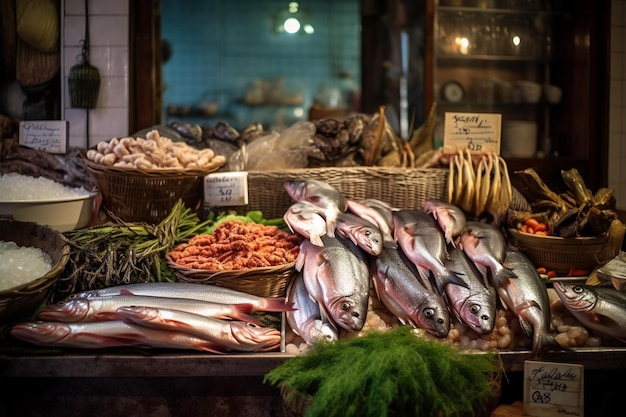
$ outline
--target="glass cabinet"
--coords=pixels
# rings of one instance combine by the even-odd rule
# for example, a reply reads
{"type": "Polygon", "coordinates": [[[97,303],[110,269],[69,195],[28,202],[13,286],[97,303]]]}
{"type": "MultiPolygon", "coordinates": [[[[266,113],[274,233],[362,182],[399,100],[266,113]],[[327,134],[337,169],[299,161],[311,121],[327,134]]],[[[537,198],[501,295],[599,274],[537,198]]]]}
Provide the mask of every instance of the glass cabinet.
{"type": "MultiPolygon", "coordinates": [[[[438,120],[434,144],[440,144],[443,138],[443,116],[447,112],[496,113],[502,114],[501,153],[514,169],[531,166],[548,171],[576,166],[592,181],[599,179],[597,173],[590,170],[590,151],[599,146],[592,144],[592,136],[600,137],[602,115],[598,107],[604,102],[601,82],[595,75],[603,62],[593,62],[593,55],[607,38],[602,39],[601,29],[594,17],[602,15],[602,11],[591,1],[525,0],[428,0],[426,27],[426,67],[424,80],[425,112],[436,102],[438,120]]],[[[596,150],[595,157],[600,157],[600,150],[596,150]]]]}

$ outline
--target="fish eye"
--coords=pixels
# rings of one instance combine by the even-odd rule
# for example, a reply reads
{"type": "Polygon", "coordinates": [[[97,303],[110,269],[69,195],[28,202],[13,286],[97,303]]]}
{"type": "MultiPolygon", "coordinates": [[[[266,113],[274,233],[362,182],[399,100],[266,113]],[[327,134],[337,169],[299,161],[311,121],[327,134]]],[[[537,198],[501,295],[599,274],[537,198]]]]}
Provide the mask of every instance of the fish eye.
{"type": "Polygon", "coordinates": [[[575,293],[582,293],[584,292],[584,288],[580,286],[575,286],[572,288],[575,293]]]}
{"type": "Polygon", "coordinates": [[[341,309],[345,311],[349,310],[350,308],[350,304],[347,302],[343,302],[341,305],[341,309]]]}
{"type": "Polygon", "coordinates": [[[424,315],[428,318],[430,318],[434,317],[435,313],[434,309],[430,308],[428,308],[424,310],[424,315]]]}
{"type": "Polygon", "coordinates": [[[245,324],[249,327],[255,328],[259,328],[259,326],[258,325],[254,323],[249,323],[249,322],[245,324]]]}
{"type": "Polygon", "coordinates": [[[364,232],[365,236],[369,237],[372,233],[370,232],[372,231],[367,230],[364,232]]]}
{"type": "Polygon", "coordinates": [[[474,305],[471,305],[470,309],[469,309],[472,314],[476,314],[481,310],[481,306],[477,304],[472,304],[474,305]]]}

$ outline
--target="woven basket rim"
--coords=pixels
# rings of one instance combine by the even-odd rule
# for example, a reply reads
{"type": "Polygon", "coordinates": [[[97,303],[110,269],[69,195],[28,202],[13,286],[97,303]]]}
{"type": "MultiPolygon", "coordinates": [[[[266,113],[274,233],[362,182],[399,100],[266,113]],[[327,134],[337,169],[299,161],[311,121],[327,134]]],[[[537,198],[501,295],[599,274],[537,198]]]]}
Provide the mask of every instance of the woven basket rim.
{"type": "Polygon", "coordinates": [[[140,177],[169,177],[173,178],[178,177],[201,177],[216,171],[220,169],[220,166],[209,168],[199,169],[176,169],[168,168],[146,169],[123,167],[107,166],[85,159],[85,163],[89,172],[96,174],[105,174],[140,177]]]}
{"type": "Polygon", "coordinates": [[[269,276],[282,274],[292,270],[295,266],[295,262],[291,262],[279,265],[235,270],[219,270],[197,269],[185,267],[174,262],[167,253],[165,257],[167,265],[170,269],[187,277],[193,277],[194,280],[202,280],[209,282],[224,279],[237,279],[242,277],[251,276],[265,275],[269,276]]]}
{"type": "Polygon", "coordinates": [[[528,233],[523,232],[514,228],[509,228],[508,230],[513,236],[523,240],[534,241],[538,243],[542,242],[559,243],[572,243],[576,242],[581,243],[601,243],[606,241],[607,237],[606,233],[596,236],[561,237],[559,236],[548,236],[536,235],[528,233]]]}

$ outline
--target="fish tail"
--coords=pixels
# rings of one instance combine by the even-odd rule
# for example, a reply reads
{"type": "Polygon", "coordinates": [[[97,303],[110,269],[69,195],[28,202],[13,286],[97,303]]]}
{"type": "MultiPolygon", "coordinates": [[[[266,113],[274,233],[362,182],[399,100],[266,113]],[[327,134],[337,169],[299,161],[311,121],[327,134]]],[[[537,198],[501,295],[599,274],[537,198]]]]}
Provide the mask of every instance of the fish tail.
{"type": "Polygon", "coordinates": [[[496,269],[495,273],[491,273],[492,283],[496,288],[499,287],[504,280],[512,278],[517,278],[517,275],[511,270],[503,266],[496,269]]]}
{"type": "Polygon", "coordinates": [[[539,332],[535,332],[533,338],[533,342],[532,353],[533,357],[537,357],[542,353],[548,351],[563,350],[563,347],[558,343],[556,339],[552,334],[548,333],[539,332]]]}
{"type": "Polygon", "coordinates": [[[247,303],[237,304],[233,305],[234,309],[233,316],[232,318],[256,325],[262,325],[262,322],[250,315],[254,308],[253,304],[247,303]]]}
{"type": "Polygon", "coordinates": [[[329,237],[333,238],[335,237],[336,221],[337,220],[327,218],[326,221],[326,233],[329,237]]]}

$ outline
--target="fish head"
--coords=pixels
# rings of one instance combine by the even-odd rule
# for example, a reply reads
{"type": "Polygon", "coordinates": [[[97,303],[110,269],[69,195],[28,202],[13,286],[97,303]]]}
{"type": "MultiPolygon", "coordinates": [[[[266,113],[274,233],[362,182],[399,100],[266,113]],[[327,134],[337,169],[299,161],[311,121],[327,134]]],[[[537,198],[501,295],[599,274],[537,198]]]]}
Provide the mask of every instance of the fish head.
{"type": "Polygon", "coordinates": [[[313,327],[311,333],[311,338],[317,341],[324,342],[332,342],[338,340],[339,335],[337,330],[333,328],[330,324],[318,319],[313,323],[313,327]]]}
{"type": "Polygon", "coordinates": [[[582,285],[570,284],[559,282],[554,282],[553,287],[559,298],[566,308],[572,312],[579,311],[587,311],[591,310],[595,307],[597,300],[596,294],[590,289],[582,285]]]}
{"type": "Polygon", "coordinates": [[[25,322],[16,324],[11,328],[10,333],[15,338],[32,343],[45,346],[49,344],[58,342],[70,337],[72,332],[70,327],[66,324],[56,322],[38,321],[31,322],[25,322]]]}
{"type": "Polygon", "coordinates": [[[298,201],[302,200],[306,197],[306,192],[307,184],[305,180],[299,180],[288,180],[284,183],[284,187],[287,193],[293,200],[298,201]]]}
{"type": "Polygon", "coordinates": [[[475,294],[466,298],[464,302],[458,307],[457,313],[461,321],[477,333],[484,335],[492,332],[495,324],[496,315],[495,298],[489,298],[484,295],[486,294],[475,294]]]}
{"type": "Polygon", "coordinates": [[[364,299],[364,302],[360,302],[355,298],[347,296],[348,297],[341,297],[329,305],[329,313],[336,324],[348,331],[358,331],[362,329],[365,323],[367,311],[367,298],[364,299]]]}
{"type": "Polygon", "coordinates": [[[281,339],[281,335],[279,330],[269,327],[256,325],[258,324],[236,321],[232,321],[230,325],[232,336],[236,339],[238,343],[242,345],[242,350],[267,351],[275,349],[280,345],[281,339]]]}
{"type": "Polygon", "coordinates": [[[40,320],[65,322],[72,321],[82,321],[89,314],[90,303],[87,298],[74,298],[61,301],[57,303],[46,305],[40,312],[38,316],[40,320]]]}
{"type": "MultiPolygon", "coordinates": [[[[450,328],[450,318],[447,308],[443,302],[429,302],[419,307],[414,315],[417,326],[438,337],[444,338],[448,335],[450,328]]],[[[430,301],[435,301],[434,299],[430,301]]]]}

